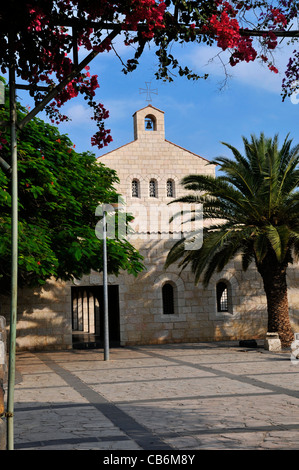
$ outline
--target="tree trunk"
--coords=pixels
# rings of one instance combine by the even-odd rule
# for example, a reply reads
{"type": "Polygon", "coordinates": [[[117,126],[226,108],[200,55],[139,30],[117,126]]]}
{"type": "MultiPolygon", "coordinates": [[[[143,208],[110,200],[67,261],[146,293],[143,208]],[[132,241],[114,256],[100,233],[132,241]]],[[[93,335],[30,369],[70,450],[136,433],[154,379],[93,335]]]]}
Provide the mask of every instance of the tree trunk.
{"type": "Polygon", "coordinates": [[[274,253],[267,254],[262,263],[257,267],[262,277],[267,300],[268,320],[268,332],[277,332],[281,341],[282,348],[287,348],[294,340],[294,335],[291,326],[289,317],[288,298],[286,274],[287,263],[279,263],[274,253]]]}

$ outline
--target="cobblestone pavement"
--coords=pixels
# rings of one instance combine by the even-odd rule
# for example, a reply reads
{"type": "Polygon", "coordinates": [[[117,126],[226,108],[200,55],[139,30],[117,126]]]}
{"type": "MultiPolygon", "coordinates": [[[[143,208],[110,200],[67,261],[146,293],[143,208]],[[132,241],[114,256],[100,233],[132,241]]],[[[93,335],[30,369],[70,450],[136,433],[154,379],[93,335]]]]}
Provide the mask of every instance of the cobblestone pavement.
{"type": "Polygon", "coordinates": [[[275,353],[266,351],[261,347],[253,349],[239,347],[238,343],[200,343],[118,348],[110,349],[110,361],[103,361],[103,350],[77,350],[53,352],[18,352],[16,361],[17,369],[15,393],[15,413],[14,424],[15,450],[169,450],[270,450],[275,449],[292,450],[299,449],[299,365],[292,363],[288,352],[275,353]]]}

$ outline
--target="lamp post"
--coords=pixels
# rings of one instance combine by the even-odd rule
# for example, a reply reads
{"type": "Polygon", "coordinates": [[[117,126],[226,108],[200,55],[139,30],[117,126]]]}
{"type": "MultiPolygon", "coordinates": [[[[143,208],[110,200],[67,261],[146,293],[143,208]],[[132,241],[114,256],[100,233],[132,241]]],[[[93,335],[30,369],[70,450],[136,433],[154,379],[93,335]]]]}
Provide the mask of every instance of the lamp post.
{"type": "Polygon", "coordinates": [[[109,323],[108,302],[108,292],[107,269],[107,235],[106,216],[106,212],[104,209],[103,214],[103,286],[104,308],[104,359],[105,361],[109,360],[109,323]]]}
{"type": "MultiPolygon", "coordinates": [[[[114,212],[118,211],[119,207],[119,203],[112,203],[104,206],[103,211],[103,287],[104,309],[104,360],[108,361],[110,357],[109,344],[109,316],[108,293],[108,287],[107,252],[107,224],[106,215],[107,211],[114,212]]],[[[113,233],[115,233],[115,225],[114,225],[113,229],[113,233]]],[[[114,223],[115,224],[115,219],[113,219],[114,223]]]]}

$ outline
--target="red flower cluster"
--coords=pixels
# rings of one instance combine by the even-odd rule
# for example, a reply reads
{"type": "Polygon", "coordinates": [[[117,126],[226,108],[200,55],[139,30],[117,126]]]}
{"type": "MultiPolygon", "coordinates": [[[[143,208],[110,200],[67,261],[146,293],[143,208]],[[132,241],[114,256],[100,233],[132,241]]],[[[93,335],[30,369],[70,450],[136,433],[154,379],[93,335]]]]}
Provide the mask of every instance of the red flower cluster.
{"type": "Polygon", "coordinates": [[[47,18],[42,9],[37,6],[34,7],[34,8],[29,5],[28,4],[29,9],[29,13],[31,16],[31,21],[28,26],[27,28],[29,32],[35,32],[33,31],[39,32],[43,29],[42,28],[46,26],[48,22],[47,18]]]}
{"type": "Polygon", "coordinates": [[[239,22],[235,19],[236,11],[226,2],[223,3],[224,10],[218,15],[214,14],[210,19],[209,25],[209,29],[217,40],[217,44],[222,50],[231,49],[233,50],[230,60],[230,64],[233,66],[242,60],[247,62],[255,60],[257,56],[257,52],[252,45],[252,38],[241,36],[239,22]]]}
{"type": "Polygon", "coordinates": [[[4,147],[2,146],[8,143],[6,139],[2,137],[1,138],[1,133],[0,136],[0,150],[4,147]]]}
{"type": "Polygon", "coordinates": [[[273,22],[275,25],[280,24],[284,27],[287,25],[288,21],[285,15],[277,8],[272,8],[270,9],[272,16],[273,22]]]}
{"type": "MultiPolygon", "coordinates": [[[[45,2],[41,0],[16,0],[12,2],[2,2],[0,9],[0,18],[2,29],[0,33],[0,60],[2,73],[6,73],[9,66],[9,52],[7,46],[7,33],[4,25],[9,25],[12,17],[18,33],[15,38],[15,63],[17,75],[31,86],[31,93],[37,103],[44,98],[45,93],[36,89],[43,83],[53,87],[68,77],[73,70],[73,65],[70,55],[74,46],[73,30],[63,26],[71,23],[74,19],[78,24],[75,40],[78,47],[82,47],[89,51],[102,52],[111,50],[111,42],[109,38],[104,39],[107,34],[106,28],[93,28],[93,24],[87,25],[88,21],[103,24],[111,22],[115,25],[119,24],[127,34],[129,29],[137,30],[138,25],[142,23],[144,30],[143,35],[146,40],[153,38],[156,31],[164,28],[164,15],[166,6],[163,0],[104,0],[100,2],[96,0],[49,0],[45,2]]],[[[45,109],[53,123],[58,123],[69,118],[59,112],[61,107],[69,100],[81,94],[85,95],[88,103],[94,110],[94,119],[97,123],[99,130],[92,142],[100,147],[106,145],[112,140],[109,135],[109,131],[105,131],[102,122],[108,114],[94,101],[95,91],[99,87],[97,75],[92,75],[88,72],[77,75],[55,98],[45,109]]],[[[126,43],[130,43],[127,35],[126,43]]]]}
{"type": "Polygon", "coordinates": [[[242,61],[250,62],[255,60],[257,56],[257,52],[252,45],[252,39],[248,37],[240,37],[238,44],[235,51],[232,54],[230,58],[230,64],[233,66],[242,61]]]}
{"type": "Polygon", "coordinates": [[[265,33],[264,38],[264,42],[267,48],[271,50],[275,49],[277,45],[277,38],[276,34],[272,31],[271,31],[266,35],[265,33]]]}
{"type": "Polygon", "coordinates": [[[156,30],[165,28],[164,20],[164,16],[166,8],[166,5],[163,0],[159,0],[158,6],[155,0],[132,0],[130,7],[130,11],[127,12],[124,27],[125,30],[128,25],[134,30],[137,30],[138,24],[145,21],[148,31],[143,32],[143,36],[148,39],[152,39],[156,30]]]}
{"type": "Polygon", "coordinates": [[[269,65],[269,70],[275,72],[273,73],[278,73],[278,69],[273,65],[269,65]]]}
{"type": "Polygon", "coordinates": [[[239,31],[239,22],[235,19],[230,19],[229,15],[228,15],[227,11],[223,11],[220,16],[220,18],[215,14],[211,16],[210,22],[210,26],[214,33],[217,39],[217,45],[224,50],[228,48],[232,48],[236,47],[239,41],[240,36],[239,31]]]}
{"type": "MultiPolygon", "coordinates": [[[[233,66],[242,61],[254,61],[257,57],[257,52],[253,46],[253,38],[240,34],[240,25],[236,18],[237,13],[242,9],[246,11],[253,7],[245,1],[236,2],[234,9],[227,1],[217,0],[216,5],[218,11],[212,15],[206,28],[217,41],[217,45],[224,50],[231,48],[232,52],[229,63],[233,66]]],[[[274,29],[276,25],[286,26],[288,22],[286,15],[278,8],[270,7],[265,14],[265,23],[274,29]]],[[[273,29],[264,34],[263,45],[269,50],[274,50],[277,46],[277,37],[273,29]]],[[[277,73],[278,71],[270,62],[268,66],[271,71],[277,73]]],[[[268,62],[268,60],[263,54],[261,58],[264,62],[268,62]]]]}

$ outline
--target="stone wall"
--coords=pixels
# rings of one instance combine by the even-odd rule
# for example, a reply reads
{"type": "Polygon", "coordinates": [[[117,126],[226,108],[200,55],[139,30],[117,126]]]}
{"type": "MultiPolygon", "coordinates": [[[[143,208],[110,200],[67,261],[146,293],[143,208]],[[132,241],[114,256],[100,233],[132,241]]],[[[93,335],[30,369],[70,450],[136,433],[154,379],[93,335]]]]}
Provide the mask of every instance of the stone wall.
{"type": "Polygon", "coordinates": [[[236,340],[254,338],[262,338],[266,333],[267,318],[266,309],[266,304],[261,285],[254,270],[247,272],[248,276],[255,288],[251,295],[246,283],[242,285],[240,277],[241,273],[238,267],[238,263],[232,263],[224,272],[212,278],[208,287],[204,288],[201,283],[195,286],[193,274],[187,268],[182,274],[176,265],[164,270],[164,259],[159,259],[159,243],[155,243],[156,260],[149,247],[150,241],[145,250],[139,250],[147,255],[145,260],[148,270],[138,276],[138,283],[127,277],[122,289],[122,315],[121,322],[123,345],[140,344],[209,341],[236,340]],[[230,312],[217,313],[216,290],[216,282],[221,279],[226,279],[232,287],[232,308],[230,312]],[[164,315],[162,305],[162,287],[164,283],[171,281],[177,290],[177,308],[174,315],[164,315]]]}
{"type": "MultiPolygon", "coordinates": [[[[18,294],[17,323],[16,334],[16,348],[18,351],[23,350],[44,350],[67,349],[72,347],[71,297],[70,288],[63,282],[57,282],[54,280],[49,280],[43,287],[36,289],[19,289],[18,294]]],[[[10,301],[9,297],[0,297],[1,313],[6,317],[7,324],[9,324],[10,301]]]]}
{"type": "MultiPolygon", "coordinates": [[[[163,240],[140,240],[134,244],[145,257],[146,270],[138,275],[137,279],[132,275],[122,274],[117,277],[108,275],[108,285],[119,285],[120,333],[121,345],[172,343],[181,342],[214,341],[252,339],[263,339],[267,332],[267,317],[266,300],[261,279],[253,265],[244,273],[238,259],[228,265],[224,271],[213,276],[208,287],[204,288],[201,283],[195,286],[193,275],[188,268],[182,272],[174,265],[165,271],[164,264],[166,254],[172,242],[163,240]],[[162,286],[167,280],[176,287],[177,298],[175,315],[164,315],[162,307],[162,286]],[[228,312],[217,312],[216,285],[219,280],[225,280],[230,287],[231,304],[228,312]]],[[[51,281],[45,286],[37,291],[27,289],[19,292],[16,350],[41,350],[70,349],[72,344],[71,297],[71,283],[62,283],[51,281]]],[[[299,332],[299,273],[298,264],[289,265],[287,273],[290,318],[294,332],[299,332]]],[[[92,273],[75,282],[75,286],[102,286],[102,276],[97,273],[92,273]]],[[[2,314],[6,312],[9,319],[9,299],[2,299],[2,314]]]]}
{"type": "MultiPolygon", "coordinates": [[[[236,260],[228,265],[224,271],[213,276],[208,287],[204,288],[201,283],[195,286],[193,275],[188,268],[181,273],[176,266],[171,266],[168,270],[164,269],[165,252],[160,245],[168,246],[169,242],[156,240],[155,243],[142,241],[134,244],[145,256],[145,264],[147,269],[136,278],[130,275],[108,276],[109,285],[119,285],[120,321],[120,329],[121,345],[174,343],[181,342],[214,341],[254,339],[264,339],[267,332],[267,309],[266,300],[261,279],[253,264],[246,272],[242,272],[240,260],[236,260]],[[177,304],[175,314],[171,315],[163,315],[162,300],[162,285],[168,281],[176,286],[177,296],[177,304]],[[230,287],[231,305],[228,312],[217,312],[216,285],[219,280],[225,280],[230,287]]],[[[298,291],[299,271],[298,266],[291,266],[288,271],[288,279],[291,323],[295,332],[299,332],[299,295],[298,291]]],[[[96,272],[76,282],[77,286],[101,285],[103,277],[96,272]]]]}
{"type": "Polygon", "coordinates": [[[7,367],[6,344],[6,326],[4,317],[0,316],[0,450],[6,450],[6,423],[4,417],[5,410],[4,393],[4,386],[7,380],[7,367]]]}

